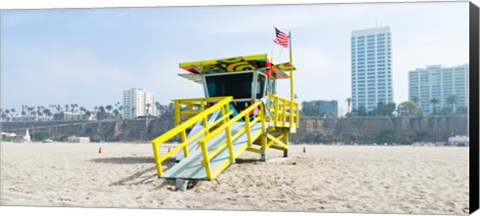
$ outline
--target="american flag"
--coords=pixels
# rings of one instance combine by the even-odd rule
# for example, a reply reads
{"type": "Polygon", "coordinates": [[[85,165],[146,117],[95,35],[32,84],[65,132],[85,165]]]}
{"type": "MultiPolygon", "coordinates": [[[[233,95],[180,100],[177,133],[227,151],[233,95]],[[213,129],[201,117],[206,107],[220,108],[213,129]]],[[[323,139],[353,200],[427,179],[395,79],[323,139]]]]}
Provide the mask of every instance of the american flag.
{"type": "Polygon", "coordinates": [[[289,40],[289,36],[283,32],[279,30],[275,27],[276,34],[276,38],[275,38],[274,42],[286,48],[288,47],[289,40]]]}

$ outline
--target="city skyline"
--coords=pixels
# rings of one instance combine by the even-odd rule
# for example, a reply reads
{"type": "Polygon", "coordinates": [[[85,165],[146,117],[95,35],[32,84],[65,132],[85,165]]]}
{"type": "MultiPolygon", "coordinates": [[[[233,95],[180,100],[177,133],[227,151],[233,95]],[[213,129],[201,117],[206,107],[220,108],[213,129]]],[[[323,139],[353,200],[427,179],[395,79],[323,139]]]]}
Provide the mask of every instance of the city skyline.
{"type": "MultiPolygon", "coordinates": [[[[288,51],[273,43],[274,26],[285,32],[292,31],[293,63],[298,69],[295,73],[295,92],[298,96],[297,101],[326,100],[337,100],[340,108],[347,109],[346,99],[351,96],[350,79],[350,41],[351,31],[374,27],[377,22],[381,26],[390,26],[394,39],[392,46],[394,102],[398,103],[408,100],[408,70],[439,64],[447,66],[468,64],[468,8],[464,2],[447,3],[405,3],[383,4],[253,6],[143,8],[38,10],[34,11],[6,11],[1,13],[2,47],[2,107],[19,109],[22,104],[35,105],[78,103],[90,109],[98,105],[112,104],[122,100],[122,89],[143,88],[153,92],[160,103],[165,104],[176,98],[203,97],[202,87],[176,76],[184,71],[178,68],[178,62],[261,53],[269,53],[278,62],[288,62],[288,51]],[[226,19],[219,20],[208,14],[215,14],[226,19]],[[241,15],[247,11],[251,14],[246,18],[241,15]],[[172,22],[165,21],[165,17],[173,17],[172,22]]],[[[288,82],[280,82],[279,91],[281,96],[288,98],[288,82]]]]}

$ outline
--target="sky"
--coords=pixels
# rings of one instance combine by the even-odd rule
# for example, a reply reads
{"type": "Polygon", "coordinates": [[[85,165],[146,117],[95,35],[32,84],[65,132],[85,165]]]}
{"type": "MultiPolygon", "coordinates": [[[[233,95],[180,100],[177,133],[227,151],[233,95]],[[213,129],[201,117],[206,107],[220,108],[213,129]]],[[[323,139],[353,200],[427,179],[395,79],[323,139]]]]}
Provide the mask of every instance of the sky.
{"type": "MultiPolygon", "coordinates": [[[[21,110],[21,105],[77,104],[93,111],[94,106],[115,104],[122,101],[122,91],[132,88],[141,88],[154,93],[156,101],[166,105],[171,99],[203,97],[203,86],[177,76],[185,72],[177,66],[182,62],[265,53],[271,55],[276,62],[288,62],[288,50],[273,43],[275,26],[284,32],[292,32],[293,63],[297,68],[294,75],[295,89],[299,101],[318,100],[338,100],[340,109],[346,111],[347,107],[346,99],[351,96],[351,62],[350,39],[352,30],[389,26],[392,34],[392,74],[394,102],[398,104],[408,99],[408,71],[432,65],[455,66],[468,63],[468,2],[423,3],[343,4],[245,6],[177,7],[89,9],[25,10],[1,10],[0,31],[1,107],[21,110]]],[[[281,80],[278,87],[280,96],[289,98],[289,80],[281,80]]]]}

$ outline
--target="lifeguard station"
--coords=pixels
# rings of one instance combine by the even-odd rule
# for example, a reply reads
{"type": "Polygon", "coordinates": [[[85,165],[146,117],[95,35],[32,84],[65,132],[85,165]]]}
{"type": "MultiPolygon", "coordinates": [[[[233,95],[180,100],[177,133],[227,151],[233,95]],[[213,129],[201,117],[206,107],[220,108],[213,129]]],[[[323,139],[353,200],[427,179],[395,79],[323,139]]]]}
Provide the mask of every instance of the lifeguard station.
{"type": "Polygon", "coordinates": [[[289,133],[295,133],[299,123],[299,108],[296,102],[276,96],[276,85],[278,79],[288,79],[295,68],[289,63],[275,64],[271,62],[266,54],[180,63],[180,67],[190,73],[178,74],[186,79],[202,84],[206,98],[184,99],[177,99],[173,100],[175,107],[175,127],[152,141],[154,155],[158,176],[162,178],[188,180],[210,180],[216,177],[238,158],[245,151],[250,151],[259,154],[262,161],[267,160],[267,150],[271,149],[283,151],[286,158],[288,154],[289,133]],[[159,146],[174,139],[180,139],[181,143],[166,154],[160,155],[159,146]],[[162,162],[175,155],[177,163],[164,172],[162,162]]]}

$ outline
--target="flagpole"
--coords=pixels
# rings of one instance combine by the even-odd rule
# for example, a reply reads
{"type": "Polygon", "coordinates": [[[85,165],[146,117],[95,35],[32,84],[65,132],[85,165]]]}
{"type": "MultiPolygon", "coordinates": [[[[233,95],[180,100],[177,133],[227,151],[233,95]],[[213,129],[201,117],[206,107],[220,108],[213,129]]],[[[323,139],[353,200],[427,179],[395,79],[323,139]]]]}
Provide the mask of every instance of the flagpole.
{"type": "MultiPolygon", "coordinates": [[[[291,101],[294,101],[293,78],[293,70],[290,70],[290,95],[291,101]]],[[[291,31],[289,31],[289,60],[291,65],[293,65],[292,54],[292,42],[291,31]]]]}

